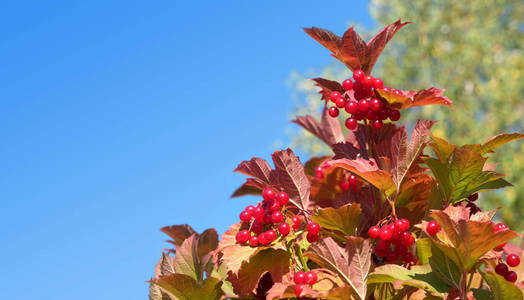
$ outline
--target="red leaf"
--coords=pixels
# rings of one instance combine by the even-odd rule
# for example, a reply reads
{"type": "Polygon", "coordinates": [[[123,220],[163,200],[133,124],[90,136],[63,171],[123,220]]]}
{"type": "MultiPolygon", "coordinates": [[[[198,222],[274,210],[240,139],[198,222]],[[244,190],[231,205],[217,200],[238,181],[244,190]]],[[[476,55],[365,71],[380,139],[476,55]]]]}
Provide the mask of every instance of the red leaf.
{"type": "Polygon", "coordinates": [[[404,91],[402,95],[399,95],[391,91],[388,91],[381,89],[375,91],[383,98],[393,107],[397,109],[402,110],[410,107],[428,105],[436,104],[441,105],[452,107],[452,102],[447,96],[443,96],[444,90],[439,89],[433,87],[424,90],[416,91],[404,91]]]}
{"type": "Polygon", "coordinates": [[[314,78],[310,80],[312,80],[316,83],[315,85],[321,88],[320,94],[322,95],[322,99],[326,101],[327,103],[330,99],[330,94],[334,91],[339,91],[342,95],[345,91],[342,86],[339,82],[322,78],[314,78]]]}
{"type": "Polygon", "coordinates": [[[288,194],[292,203],[301,209],[307,209],[309,205],[310,183],[304,171],[304,167],[297,156],[295,156],[292,150],[288,148],[287,150],[277,151],[271,155],[275,166],[275,175],[279,184],[288,194]]]}
{"type": "Polygon", "coordinates": [[[379,169],[376,162],[373,160],[367,160],[360,158],[355,160],[343,159],[334,160],[329,162],[329,165],[342,168],[347,170],[357,175],[377,188],[382,191],[389,195],[395,192],[396,187],[391,174],[389,172],[379,169]]]}
{"type": "Polygon", "coordinates": [[[254,157],[249,161],[242,161],[234,171],[240,173],[256,178],[260,180],[265,184],[270,185],[274,178],[273,175],[272,170],[268,163],[263,159],[254,157]]]}
{"type": "Polygon", "coordinates": [[[190,225],[186,224],[181,224],[183,225],[175,225],[162,227],[160,230],[164,233],[166,234],[174,240],[170,241],[167,241],[178,247],[182,244],[184,240],[191,236],[192,234],[196,233],[195,231],[190,225]]]}
{"type": "Polygon", "coordinates": [[[299,116],[294,120],[292,122],[299,125],[311,133],[324,142],[329,146],[331,146],[334,144],[339,143],[344,141],[344,136],[339,122],[337,118],[332,118],[328,113],[328,108],[325,104],[323,111],[321,121],[320,123],[313,117],[309,115],[305,116],[299,116]]]}

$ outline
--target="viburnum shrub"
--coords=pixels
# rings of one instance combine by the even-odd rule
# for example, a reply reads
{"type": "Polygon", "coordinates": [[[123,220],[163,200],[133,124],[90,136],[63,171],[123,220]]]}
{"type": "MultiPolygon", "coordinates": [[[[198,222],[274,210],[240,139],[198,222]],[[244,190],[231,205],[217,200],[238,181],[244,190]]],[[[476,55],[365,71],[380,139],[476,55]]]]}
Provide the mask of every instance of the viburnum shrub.
{"type": "Polygon", "coordinates": [[[304,31],[331,51],[333,56],[353,71],[352,77],[340,82],[314,77],[325,105],[320,122],[311,116],[298,117],[295,122],[331,147],[334,155],[310,158],[304,165],[290,148],[272,153],[273,167],[260,157],[241,162],[235,171],[250,177],[232,196],[258,195],[260,201],[249,203],[220,239],[213,228],[198,234],[188,225],[176,225],[162,228],[175,248],[163,253],[150,285],[150,299],[272,299],[295,298],[336,299],[522,299],[524,272],[521,263],[523,249],[506,242],[520,236],[504,224],[493,221],[496,210],[483,211],[475,204],[480,192],[511,186],[488,160],[496,147],[524,136],[518,133],[496,135],[481,144],[457,146],[430,133],[435,121],[419,121],[413,126],[408,139],[408,129],[397,124],[401,111],[416,106],[438,104],[451,107],[452,101],[443,95],[444,90],[433,88],[416,91],[403,91],[387,85],[388,78],[373,78],[371,71],[380,53],[396,32],[406,24],[399,20],[385,28],[366,43],[351,27],[340,37],[326,30],[313,27],[304,31]],[[341,122],[351,131],[344,136],[341,122]]]}

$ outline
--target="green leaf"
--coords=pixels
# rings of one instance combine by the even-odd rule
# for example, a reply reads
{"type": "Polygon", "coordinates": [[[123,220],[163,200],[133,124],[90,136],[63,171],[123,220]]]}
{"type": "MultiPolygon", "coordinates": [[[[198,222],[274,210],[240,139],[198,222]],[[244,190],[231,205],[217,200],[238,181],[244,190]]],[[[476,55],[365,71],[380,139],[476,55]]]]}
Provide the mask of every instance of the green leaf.
{"type": "Polygon", "coordinates": [[[193,300],[197,299],[202,300],[214,300],[219,299],[222,295],[221,286],[222,282],[215,278],[209,277],[202,281],[197,282],[196,280],[189,276],[182,274],[173,274],[151,281],[155,284],[159,286],[166,291],[179,300],[193,300]]]}
{"type": "Polygon", "coordinates": [[[504,300],[508,299],[515,300],[520,300],[524,299],[522,292],[515,284],[511,283],[506,280],[501,276],[497,274],[489,272],[490,273],[486,273],[480,272],[488,284],[493,294],[495,300],[504,300]]]}
{"type": "Polygon", "coordinates": [[[494,295],[493,294],[490,290],[484,289],[472,289],[472,291],[476,300],[492,300],[494,299],[494,295]]]}
{"type": "Polygon", "coordinates": [[[460,281],[462,277],[462,274],[459,268],[454,261],[447,257],[439,248],[432,244],[431,249],[431,256],[429,259],[429,264],[431,268],[435,274],[450,286],[459,287],[460,281]]]}
{"type": "Polygon", "coordinates": [[[481,153],[484,154],[488,153],[492,151],[497,147],[512,141],[518,140],[524,138],[524,134],[518,133],[503,133],[505,134],[500,134],[492,137],[485,142],[481,147],[481,153]]]}
{"type": "Polygon", "coordinates": [[[432,254],[431,250],[432,244],[431,240],[427,238],[420,238],[416,240],[416,246],[417,256],[421,264],[425,264],[429,263],[429,259],[431,258],[432,254]]]}
{"type": "Polygon", "coordinates": [[[449,290],[449,286],[437,277],[432,271],[431,267],[428,265],[412,266],[409,270],[401,266],[392,264],[388,264],[375,268],[375,271],[369,275],[368,284],[379,283],[393,283],[396,289],[400,286],[410,286],[432,292],[445,293],[449,290]]]}
{"type": "Polygon", "coordinates": [[[319,209],[316,214],[311,217],[317,223],[323,228],[334,230],[337,230],[345,234],[346,236],[355,235],[355,231],[360,221],[361,209],[359,204],[349,204],[341,207],[337,209],[331,207],[319,209]]]}
{"type": "Polygon", "coordinates": [[[183,274],[191,277],[196,280],[200,280],[203,274],[201,269],[198,255],[197,251],[198,247],[198,239],[197,234],[193,234],[193,235],[185,240],[184,241],[181,246],[177,248],[176,255],[174,260],[173,265],[177,273],[183,274]]]}

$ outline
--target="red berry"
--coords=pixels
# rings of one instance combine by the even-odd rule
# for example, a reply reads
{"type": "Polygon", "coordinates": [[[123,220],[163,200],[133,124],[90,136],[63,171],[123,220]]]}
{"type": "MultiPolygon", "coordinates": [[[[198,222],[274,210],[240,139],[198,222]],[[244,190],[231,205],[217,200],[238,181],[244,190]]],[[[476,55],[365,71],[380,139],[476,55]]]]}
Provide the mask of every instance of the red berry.
{"type": "Polygon", "coordinates": [[[335,105],[339,108],[344,108],[346,104],[346,100],[344,98],[340,98],[335,101],[335,105]]]}
{"type": "Polygon", "coordinates": [[[396,251],[399,255],[403,255],[408,252],[408,250],[407,246],[401,245],[396,245],[395,248],[395,253],[396,251]]]}
{"type": "Polygon", "coordinates": [[[306,282],[306,273],[303,271],[299,271],[294,274],[293,280],[295,284],[305,284],[306,282]]]}
{"type": "Polygon", "coordinates": [[[289,224],[284,222],[284,223],[279,224],[278,229],[279,233],[284,236],[287,236],[289,234],[290,230],[290,226],[289,224]]]}
{"type": "Polygon", "coordinates": [[[381,240],[388,241],[392,238],[392,231],[387,228],[382,228],[379,236],[381,240]]]}
{"type": "Polygon", "coordinates": [[[479,196],[478,193],[475,193],[473,194],[468,197],[468,200],[473,202],[477,200],[479,196]]]}
{"type": "Polygon", "coordinates": [[[414,237],[408,232],[406,230],[402,235],[402,244],[405,246],[411,246],[415,241],[414,237]]]}
{"type": "Polygon", "coordinates": [[[503,276],[505,276],[508,272],[509,270],[507,265],[503,263],[499,263],[495,268],[495,272],[500,275],[503,276]]]}
{"type": "Polygon", "coordinates": [[[382,89],[383,87],[383,81],[379,78],[374,78],[373,83],[373,88],[378,89],[382,89]]]}
{"type": "Polygon", "coordinates": [[[350,185],[348,181],[346,180],[344,180],[339,183],[340,188],[344,191],[346,191],[350,189],[350,185]]]}
{"type": "Polygon", "coordinates": [[[412,253],[408,252],[404,254],[403,255],[403,261],[406,263],[412,263],[414,261],[414,257],[412,253]]]}
{"type": "Polygon", "coordinates": [[[494,232],[502,231],[510,229],[509,228],[509,227],[503,223],[497,223],[494,227],[494,232]]]}
{"type": "Polygon", "coordinates": [[[247,207],[246,205],[245,211],[249,212],[251,215],[252,215],[255,209],[256,208],[252,205],[248,205],[247,207]]]}
{"type": "Polygon", "coordinates": [[[272,222],[276,224],[277,223],[281,223],[283,221],[284,217],[283,213],[280,211],[274,211],[271,216],[272,222]]]}
{"type": "Polygon", "coordinates": [[[398,121],[400,118],[400,112],[397,110],[392,109],[390,110],[389,111],[389,119],[392,121],[398,121]]]}
{"type": "Polygon", "coordinates": [[[345,107],[345,111],[350,114],[355,114],[358,110],[358,102],[353,100],[352,100],[347,103],[346,103],[345,107]]]}
{"type": "Polygon", "coordinates": [[[357,184],[357,180],[358,180],[356,176],[353,174],[351,174],[348,179],[348,181],[352,187],[355,187],[357,184]]]}
{"type": "Polygon", "coordinates": [[[269,211],[274,212],[280,210],[281,206],[279,202],[275,200],[273,201],[269,204],[268,209],[269,211]]]}
{"type": "Polygon", "coordinates": [[[300,297],[304,289],[304,285],[302,284],[296,284],[294,288],[294,292],[297,297],[300,297]]]}
{"type": "Polygon", "coordinates": [[[358,112],[354,114],[354,118],[358,121],[360,121],[364,119],[365,115],[365,113],[360,111],[358,111],[358,112]]]}
{"type": "Polygon", "coordinates": [[[373,226],[369,228],[368,233],[369,237],[373,239],[377,239],[380,235],[380,230],[377,226],[373,226]]]}
{"type": "Polygon", "coordinates": [[[358,107],[359,111],[366,112],[368,111],[369,107],[369,101],[368,101],[364,99],[363,99],[358,102],[358,107]]]}
{"type": "Polygon", "coordinates": [[[377,244],[377,248],[381,249],[386,250],[390,247],[391,243],[389,240],[385,240],[379,239],[381,240],[378,240],[377,244]]]}
{"type": "Polygon", "coordinates": [[[347,91],[347,90],[351,90],[353,87],[353,81],[352,83],[351,79],[347,79],[343,81],[342,84],[343,89],[347,91]]]}
{"type": "Polygon", "coordinates": [[[264,218],[265,212],[263,208],[259,206],[257,206],[254,211],[253,214],[253,218],[254,216],[255,220],[261,223],[265,222],[264,221],[264,218]]]}
{"type": "Polygon", "coordinates": [[[264,224],[272,224],[272,213],[271,211],[267,211],[266,213],[265,211],[264,220],[264,224]]]}
{"type": "Polygon", "coordinates": [[[301,224],[301,221],[299,217],[297,216],[293,216],[291,219],[292,223],[293,223],[292,227],[295,231],[298,230],[301,224]]]}
{"type": "Polygon", "coordinates": [[[283,191],[282,191],[278,193],[276,197],[277,201],[283,206],[287,204],[289,201],[289,197],[287,193],[283,191]]]}
{"type": "Polygon", "coordinates": [[[331,92],[330,96],[330,100],[334,102],[335,102],[339,99],[341,98],[341,93],[336,91],[332,91],[334,92],[331,92]]]}
{"type": "Polygon", "coordinates": [[[374,251],[375,255],[380,256],[378,257],[383,257],[387,255],[387,250],[382,248],[378,248],[377,246],[374,251]]]}
{"type": "Polygon", "coordinates": [[[243,244],[247,242],[250,238],[250,234],[248,230],[240,230],[236,235],[236,242],[240,244],[243,244]]]}
{"type": "Polygon", "coordinates": [[[427,231],[428,235],[433,236],[437,234],[440,230],[440,225],[435,221],[431,221],[427,224],[426,229],[426,233],[427,231]]]}
{"type": "Polygon", "coordinates": [[[379,112],[383,107],[382,103],[379,99],[373,98],[370,102],[370,106],[371,110],[376,111],[374,112],[379,112]]]}
{"type": "Polygon", "coordinates": [[[263,190],[262,195],[263,199],[267,201],[274,200],[276,196],[276,194],[273,189],[269,188],[267,188],[263,190]]]}
{"type": "Polygon", "coordinates": [[[395,262],[398,258],[398,254],[394,251],[390,250],[388,250],[386,256],[386,260],[391,263],[391,262],[395,262]]]}
{"type": "Polygon", "coordinates": [[[319,237],[318,234],[307,233],[306,238],[309,243],[313,243],[317,242],[319,237]]]}
{"type": "Polygon", "coordinates": [[[519,265],[520,263],[520,257],[515,254],[511,254],[506,257],[506,263],[511,267],[515,267],[519,265]]]}
{"type": "Polygon", "coordinates": [[[513,271],[509,271],[504,277],[507,281],[511,282],[515,282],[517,279],[517,274],[513,271]]]}
{"type": "Polygon", "coordinates": [[[353,78],[355,81],[356,82],[360,82],[364,79],[366,75],[365,74],[362,70],[358,69],[353,72],[353,78]]]}
{"type": "Polygon", "coordinates": [[[345,122],[345,126],[350,130],[355,130],[357,128],[358,124],[357,119],[353,118],[347,118],[345,122]]]}
{"type": "Polygon", "coordinates": [[[410,224],[409,220],[405,219],[400,219],[395,222],[396,228],[396,230],[400,232],[404,232],[408,230],[410,226],[410,224]]]}
{"type": "Polygon", "coordinates": [[[377,113],[372,110],[368,110],[366,114],[366,118],[369,120],[376,120],[378,116],[377,117],[377,113]]]}
{"type": "Polygon", "coordinates": [[[251,227],[251,231],[256,234],[260,234],[263,230],[264,224],[262,222],[254,221],[251,227]]]}
{"type": "Polygon", "coordinates": [[[317,277],[316,273],[312,271],[310,271],[305,274],[305,283],[309,285],[314,285],[317,281],[318,278],[317,277]]]}
{"type": "Polygon", "coordinates": [[[373,126],[373,128],[377,129],[381,129],[383,126],[383,122],[380,120],[374,120],[372,124],[373,126]]]}
{"type": "Polygon", "coordinates": [[[368,75],[369,76],[365,76],[362,80],[362,85],[367,89],[369,89],[373,87],[373,83],[374,79],[373,77],[368,75]]]}
{"type": "Polygon", "coordinates": [[[255,247],[259,245],[259,240],[257,236],[253,236],[249,239],[249,243],[251,247],[255,247]]]}
{"type": "Polygon", "coordinates": [[[320,227],[317,223],[313,222],[311,222],[307,224],[307,229],[308,233],[315,234],[313,235],[318,235],[320,231],[320,227]]]}
{"type": "Polygon", "coordinates": [[[387,119],[388,117],[388,111],[390,111],[384,108],[382,109],[377,113],[378,117],[378,119],[382,120],[383,121],[387,119]]]}
{"type": "Polygon", "coordinates": [[[276,241],[277,236],[276,232],[272,229],[270,229],[265,232],[266,237],[269,239],[270,243],[274,241],[275,239],[276,241]]]}
{"type": "Polygon", "coordinates": [[[323,177],[323,168],[321,167],[317,167],[315,170],[315,174],[317,179],[323,179],[324,175],[323,177]]]}
{"type": "Polygon", "coordinates": [[[271,242],[271,241],[267,235],[265,231],[258,236],[259,244],[266,246],[270,244],[271,242]]]}
{"type": "Polygon", "coordinates": [[[246,223],[250,221],[252,216],[252,214],[251,213],[247,211],[244,211],[240,213],[240,219],[242,222],[246,222],[246,223]]]}
{"type": "Polygon", "coordinates": [[[328,111],[329,115],[334,118],[337,117],[338,117],[339,113],[339,109],[336,107],[333,106],[328,109],[328,111]]]}

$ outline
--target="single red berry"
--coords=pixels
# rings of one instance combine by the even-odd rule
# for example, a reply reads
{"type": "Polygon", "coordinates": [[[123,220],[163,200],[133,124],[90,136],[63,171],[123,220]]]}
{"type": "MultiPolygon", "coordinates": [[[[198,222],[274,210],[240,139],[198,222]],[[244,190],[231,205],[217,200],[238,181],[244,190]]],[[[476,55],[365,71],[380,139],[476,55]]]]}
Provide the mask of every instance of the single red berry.
{"type": "Polygon", "coordinates": [[[275,239],[276,241],[277,236],[276,232],[272,229],[270,229],[265,232],[266,237],[269,239],[270,243],[274,241],[275,239]]]}
{"type": "Polygon", "coordinates": [[[260,246],[261,245],[266,246],[270,244],[271,242],[271,241],[267,235],[266,232],[262,232],[264,233],[259,234],[258,238],[260,246]]]}
{"type": "Polygon", "coordinates": [[[347,90],[351,90],[353,87],[353,81],[352,83],[351,79],[347,79],[343,81],[342,84],[343,89],[347,91],[347,90]]]}
{"type": "Polygon", "coordinates": [[[312,271],[310,271],[305,274],[305,283],[309,285],[314,285],[317,281],[318,279],[316,273],[312,271]]]}
{"type": "Polygon", "coordinates": [[[345,122],[345,126],[350,130],[355,130],[357,128],[358,124],[357,119],[353,118],[347,118],[345,122]]]}
{"type": "Polygon", "coordinates": [[[365,113],[360,111],[357,111],[359,112],[355,113],[353,117],[358,121],[360,121],[364,119],[365,117],[365,113]]]}
{"type": "Polygon", "coordinates": [[[412,253],[408,252],[404,254],[403,255],[403,261],[406,263],[410,263],[414,262],[414,255],[412,253]]]}
{"type": "Polygon", "coordinates": [[[386,250],[390,247],[391,243],[389,240],[385,240],[379,239],[377,243],[377,248],[378,248],[386,250]]]}
{"type": "Polygon", "coordinates": [[[336,91],[334,91],[330,93],[330,100],[334,102],[342,97],[341,93],[336,91]]]}
{"type": "Polygon", "coordinates": [[[373,83],[374,79],[373,77],[368,75],[369,76],[365,76],[362,80],[362,85],[367,89],[371,89],[373,87],[373,83]]]}
{"type": "Polygon", "coordinates": [[[473,202],[477,200],[479,196],[478,193],[475,193],[473,194],[468,197],[468,200],[473,202]]]}
{"type": "Polygon", "coordinates": [[[376,120],[378,117],[377,113],[370,109],[371,110],[368,110],[366,114],[366,118],[371,121],[374,120],[376,120]]]}
{"type": "Polygon", "coordinates": [[[504,277],[507,281],[512,282],[516,282],[517,278],[517,276],[516,272],[512,271],[509,271],[504,277]]]}
{"type": "Polygon", "coordinates": [[[278,227],[278,230],[281,235],[286,236],[289,234],[290,230],[290,226],[289,224],[284,222],[285,223],[280,223],[278,227]]]}
{"type": "Polygon", "coordinates": [[[283,206],[287,204],[289,201],[289,197],[287,193],[283,191],[282,191],[278,193],[276,197],[277,201],[283,206]]]}
{"type": "Polygon", "coordinates": [[[280,211],[274,211],[271,216],[272,222],[276,224],[279,223],[281,223],[283,221],[284,217],[283,213],[280,211]]]}
{"type": "Polygon", "coordinates": [[[405,246],[411,246],[415,241],[414,237],[408,232],[406,230],[402,235],[402,244],[405,246]]]}
{"type": "Polygon", "coordinates": [[[392,238],[392,231],[390,229],[386,228],[382,228],[379,236],[381,240],[388,241],[392,238]]]}
{"type": "Polygon", "coordinates": [[[301,224],[301,221],[299,217],[298,216],[294,216],[291,218],[292,224],[293,222],[292,227],[295,231],[298,230],[301,224]]]}
{"type": "Polygon", "coordinates": [[[247,207],[246,205],[245,211],[249,212],[251,215],[252,215],[255,209],[256,208],[252,205],[248,205],[247,207]]]}
{"type": "Polygon", "coordinates": [[[303,271],[299,271],[295,273],[293,277],[293,280],[295,284],[305,284],[306,282],[306,273],[303,271]]]}
{"type": "Polygon", "coordinates": [[[440,225],[435,221],[431,221],[427,224],[426,229],[426,233],[427,231],[428,235],[433,236],[437,234],[440,230],[440,225]]]}
{"type": "Polygon", "coordinates": [[[369,108],[369,101],[368,101],[365,99],[361,99],[358,103],[358,107],[359,111],[363,112],[367,112],[369,108]]]}
{"type": "Polygon", "coordinates": [[[302,293],[304,289],[304,284],[297,284],[296,286],[295,284],[294,291],[295,295],[300,298],[302,293]]]}
{"type": "Polygon", "coordinates": [[[391,263],[396,261],[398,259],[398,255],[395,251],[389,250],[388,249],[386,256],[386,260],[391,263]]]}
{"type": "Polygon", "coordinates": [[[340,98],[335,101],[335,105],[339,108],[344,108],[346,104],[346,100],[342,97],[343,98],[340,98]]]}
{"type": "Polygon", "coordinates": [[[259,244],[259,240],[257,236],[253,236],[249,239],[249,243],[251,247],[257,247],[259,244]]]}
{"type": "Polygon", "coordinates": [[[255,220],[261,223],[265,222],[264,221],[265,210],[262,207],[258,206],[257,206],[254,211],[253,214],[253,218],[254,216],[255,220]]]}
{"type": "Polygon", "coordinates": [[[319,235],[317,234],[308,233],[306,236],[307,241],[310,243],[314,243],[318,241],[319,235]]]}
{"type": "Polygon", "coordinates": [[[389,111],[389,119],[392,121],[398,121],[400,118],[400,112],[397,110],[392,109],[390,110],[389,111]]]}
{"type": "Polygon", "coordinates": [[[520,263],[520,257],[515,254],[509,254],[506,258],[506,263],[511,267],[515,267],[519,265],[520,263]]]}
{"type": "Polygon", "coordinates": [[[410,226],[410,224],[409,220],[405,219],[400,219],[395,222],[396,228],[396,230],[400,232],[404,232],[408,230],[410,226]]]}
{"type": "Polygon", "coordinates": [[[246,223],[250,221],[252,216],[252,214],[250,212],[246,211],[242,211],[240,214],[240,219],[242,222],[246,222],[246,223]]]}
{"type": "Polygon", "coordinates": [[[356,82],[360,82],[364,79],[366,75],[365,74],[362,70],[358,69],[353,72],[353,78],[355,81],[356,82]]]}
{"type": "Polygon", "coordinates": [[[383,107],[382,103],[379,99],[373,98],[370,102],[370,106],[371,110],[376,111],[374,112],[379,112],[383,107]]]}
{"type": "Polygon", "coordinates": [[[383,121],[387,119],[388,117],[389,110],[385,108],[381,109],[377,114],[378,116],[378,120],[379,119],[383,121]]]}
{"type": "Polygon", "coordinates": [[[276,194],[273,189],[269,188],[267,188],[263,190],[262,195],[263,199],[267,201],[274,200],[276,196],[276,194]]]}
{"type": "Polygon", "coordinates": [[[346,103],[345,107],[345,111],[350,114],[355,114],[358,110],[358,102],[353,100],[352,100],[347,103],[346,103]]]}
{"type": "Polygon", "coordinates": [[[264,217],[264,224],[272,224],[272,212],[270,211],[266,211],[264,217]]]}
{"type": "Polygon", "coordinates": [[[383,81],[379,78],[374,78],[373,83],[373,88],[376,89],[382,89],[383,87],[383,81]]]}
{"type": "Polygon", "coordinates": [[[499,263],[495,268],[495,272],[500,275],[503,276],[505,276],[508,272],[509,270],[507,265],[503,263],[499,263]]]}
{"type": "Polygon", "coordinates": [[[338,117],[339,113],[339,109],[336,107],[333,106],[328,109],[328,111],[329,115],[334,118],[338,117]]]}
{"type": "Polygon", "coordinates": [[[272,212],[274,212],[280,210],[281,206],[279,202],[275,200],[273,200],[268,206],[268,210],[272,212]]]}
{"type": "Polygon", "coordinates": [[[350,189],[350,186],[349,181],[345,180],[344,180],[339,183],[340,188],[344,191],[346,191],[350,189]]]}
{"type": "Polygon", "coordinates": [[[377,129],[381,129],[383,126],[383,122],[380,120],[374,120],[372,124],[373,126],[373,128],[377,129]]]}
{"type": "Polygon", "coordinates": [[[240,244],[244,244],[245,243],[249,240],[251,235],[250,234],[248,230],[240,230],[236,235],[236,242],[240,244]]]}
{"type": "Polygon", "coordinates": [[[503,231],[508,230],[509,228],[506,224],[502,223],[497,223],[494,227],[494,232],[503,231]]]}
{"type": "Polygon", "coordinates": [[[351,174],[348,179],[348,181],[350,184],[350,186],[355,187],[357,184],[357,179],[358,181],[357,177],[353,174],[351,174]]]}
{"type": "Polygon", "coordinates": [[[307,224],[307,229],[308,233],[315,234],[313,235],[318,235],[320,231],[320,226],[315,222],[311,222],[307,224]]]}
{"type": "Polygon", "coordinates": [[[251,226],[251,231],[256,234],[260,234],[263,230],[264,224],[261,222],[255,221],[251,226]]]}
{"type": "Polygon", "coordinates": [[[317,167],[315,170],[315,174],[317,179],[323,179],[324,175],[323,177],[323,168],[321,167],[317,167]]]}
{"type": "Polygon", "coordinates": [[[369,89],[364,90],[364,98],[371,98],[374,94],[372,88],[367,88],[369,89]]]}
{"type": "Polygon", "coordinates": [[[380,230],[377,226],[373,226],[369,228],[368,233],[369,237],[373,239],[377,239],[380,235],[380,230]]]}

